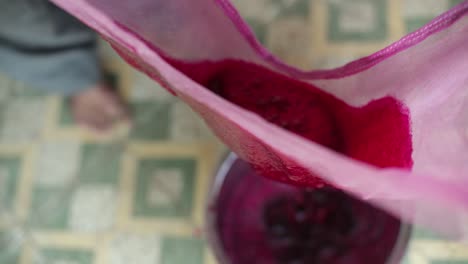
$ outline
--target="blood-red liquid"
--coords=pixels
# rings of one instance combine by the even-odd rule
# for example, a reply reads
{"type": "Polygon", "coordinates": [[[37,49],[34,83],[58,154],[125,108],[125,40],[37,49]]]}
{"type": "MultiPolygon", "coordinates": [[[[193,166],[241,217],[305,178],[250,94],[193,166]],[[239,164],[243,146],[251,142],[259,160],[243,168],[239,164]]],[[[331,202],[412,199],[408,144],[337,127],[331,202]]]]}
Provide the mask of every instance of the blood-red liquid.
{"type": "MultiPolygon", "coordinates": [[[[226,60],[218,62],[184,63],[171,60],[172,65],[200,84],[206,87],[225,99],[259,115],[266,120],[303,137],[348,156],[380,167],[389,167],[412,168],[412,148],[409,116],[403,104],[391,97],[386,97],[371,101],[367,105],[360,107],[354,107],[310,84],[296,80],[251,63],[233,60],[226,60]]],[[[275,179],[280,179],[266,171],[262,171],[263,175],[275,179]]],[[[313,185],[308,182],[307,187],[313,185]]]]}
{"type": "Polygon", "coordinates": [[[273,181],[255,174],[249,165],[238,159],[228,172],[211,212],[214,216],[214,231],[220,245],[222,255],[232,264],[382,264],[386,263],[393,251],[400,233],[401,222],[382,211],[349,196],[338,190],[327,187],[313,190],[295,187],[273,181]]]}

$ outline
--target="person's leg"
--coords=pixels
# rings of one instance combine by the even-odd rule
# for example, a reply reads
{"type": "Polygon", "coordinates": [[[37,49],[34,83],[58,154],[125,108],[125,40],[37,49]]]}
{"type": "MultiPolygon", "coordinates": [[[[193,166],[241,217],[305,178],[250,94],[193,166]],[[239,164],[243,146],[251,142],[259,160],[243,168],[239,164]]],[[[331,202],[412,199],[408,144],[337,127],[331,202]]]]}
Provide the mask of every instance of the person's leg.
{"type": "Polygon", "coordinates": [[[77,121],[96,129],[105,129],[111,126],[114,121],[127,117],[125,108],[116,93],[104,85],[101,79],[101,71],[96,51],[96,34],[91,30],[72,17],[45,0],[0,0],[0,70],[19,80],[30,84],[36,88],[71,96],[71,107],[77,121]]]}

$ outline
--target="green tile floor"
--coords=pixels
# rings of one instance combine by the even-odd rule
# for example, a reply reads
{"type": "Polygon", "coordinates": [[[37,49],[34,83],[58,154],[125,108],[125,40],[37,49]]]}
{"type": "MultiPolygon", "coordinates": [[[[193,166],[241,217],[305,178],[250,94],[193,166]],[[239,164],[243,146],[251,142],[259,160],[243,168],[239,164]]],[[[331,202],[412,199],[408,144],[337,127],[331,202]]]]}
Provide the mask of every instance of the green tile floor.
{"type": "MultiPolygon", "coordinates": [[[[196,115],[152,81],[130,68],[118,58],[104,43],[101,52],[105,66],[109,72],[109,79],[129,100],[134,116],[134,129],[130,131],[124,127],[118,127],[108,136],[93,135],[76,127],[73,123],[67,107],[67,100],[56,95],[47,95],[0,75],[0,264],[183,264],[216,263],[209,251],[203,235],[203,207],[211,176],[224,149],[196,115]]],[[[377,50],[419,27],[460,0],[234,0],[235,4],[254,29],[260,40],[276,54],[288,62],[302,68],[321,67],[334,67],[377,50]]],[[[413,234],[404,263],[417,264],[457,264],[468,263],[468,247],[443,240],[424,231],[416,230],[413,234]]]]}

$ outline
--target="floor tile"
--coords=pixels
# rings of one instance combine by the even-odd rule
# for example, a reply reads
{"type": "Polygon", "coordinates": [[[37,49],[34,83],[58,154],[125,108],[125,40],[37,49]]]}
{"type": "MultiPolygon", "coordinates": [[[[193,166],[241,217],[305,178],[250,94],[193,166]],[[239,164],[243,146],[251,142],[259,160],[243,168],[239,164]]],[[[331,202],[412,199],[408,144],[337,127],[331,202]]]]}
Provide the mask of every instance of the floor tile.
{"type": "Polygon", "coordinates": [[[308,21],[310,0],[283,0],[241,1],[232,1],[241,11],[250,27],[252,28],[260,42],[267,46],[274,54],[288,63],[303,68],[311,68],[310,57],[306,53],[310,44],[310,35],[308,31],[309,26],[308,21]]]}
{"type": "Polygon", "coordinates": [[[160,264],[160,252],[161,248],[160,244],[161,242],[159,237],[155,235],[141,235],[125,234],[117,235],[111,243],[109,250],[110,260],[109,264],[126,264],[130,263],[147,264],[160,264]]]}
{"type": "Polygon", "coordinates": [[[92,184],[100,183],[117,184],[119,178],[120,164],[123,146],[118,144],[83,144],[81,150],[81,161],[79,175],[79,179],[80,183],[85,183],[92,184]]]}
{"type": "Polygon", "coordinates": [[[144,159],[139,161],[137,172],[137,181],[134,199],[134,206],[133,215],[141,217],[186,217],[190,215],[192,207],[192,203],[196,161],[191,159],[144,159]]]}
{"type": "Polygon", "coordinates": [[[236,0],[232,0],[233,3],[240,12],[245,19],[250,19],[254,18],[258,21],[262,23],[269,23],[276,19],[279,14],[280,16],[281,9],[280,11],[280,6],[273,4],[272,0],[258,0],[254,1],[236,0]]]}
{"type": "Polygon", "coordinates": [[[327,69],[332,69],[334,68],[343,66],[357,58],[357,56],[345,55],[328,55],[330,56],[325,56],[317,57],[314,59],[313,66],[314,68],[327,69]]]}
{"type": "Polygon", "coordinates": [[[64,187],[76,180],[79,168],[78,167],[80,160],[80,144],[76,141],[48,141],[44,142],[39,146],[38,155],[35,173],[35,180],[38,185],[48,187],[64,187]]]}
{"type": "Polygon", "coordinates": [[[406,31],[408,32],[412,32],[418,29],[428,23],[432,20],[432,17],[428,16],[420,16],[422,17],[417,17],[407,18],[405,21],[406,31]]]}
{"type": "Polygon", "coordinates": [[[39,98],[44,97],[48,95],[46,91],[40,89],[34,88],[32,88],[24,83],[20,81],[13,81],[13,82],[10,89],[10,94],[12,97],[21,98],[39,98]]]}
{"type": "Polygon", "coordinates": [[[201,240],[189,238],[181,238],[165,237],[162,242],[162,258],[161,264],[186,264],[189,259],[191,264],[203,264],[203,256],[204,244],[201,240]]]}
{"type": "Polygon", "coordinates": [[[107,61],[110,61],[114,59],[119,59],[119,57],[118,56],[110,45],[102,39],[99,39],[98,42],[99,43],[98,48],[98,53],[100,57],[107,61]]]}
{"type": "Polygon", "coordinates": [[[77,189],[71,198],[71,210],[69,220],[71,229],[78,232],[95,232],[110,231],[114,225],[115,221],[118,197],[114,187],[113,186],[99,185],[91,185],[87,186],[82,186],[77,189]]]}
{"type": "Polygon", "coordinates": [[[170,139],[176,142],[182,143],[189,142],[195,142],[198,140],[206,140],[208,139],[213,140],[214,136],[212,132],[208,129],[206,125],[199,116],[194,113],[188,106],[181,102],[177,102],[172,104],[170,114],[170,139]]]}
{"type": "Polygon", "coordinates": [[[310,53],[308,48],[310,44],[310,36],[307,32],[309,26],[308,21],[301,17],[286,17],[286,18],[274,21],[269,29],[266,42],[271,51],[287,63],[303,68],[310,68],[312,61],[310,57],[310,53]]]}
{"type": "Polygon", "coordinates": [[[403,8],[404,17],[434,17],[440,14],[450,6],[449,0],[403,0],[403,4],[402,8],[403,8]]]}
{"type": "Polygon", "coordinates": [[[131,133],[131,138],[139,140],[164,140],[168,139],[169,135],[169,116],[170,106],[168,103],[154,102],[149,101],[145,102],[132,103],[132,113],[134,117],[133,120],[134,124],[133,129],[131,133]]]}
{"type": "Polygon", "coordinates": [[[254,32],[258,40],[264,45],[266,45],[266,38],[268,31],[267,33],[268,28],[266,24],[262,22],[257,19],[253,18],[246,18],[246,21],[254,32]]]}
{"type": "Polygon", "coordinates": [[[387,4],[385,0],[357,0],[352,2],[343,0],[328,0],[328,26],[328,38],[330,42],[339,42],[356,41],[360,42],[371,41],[386,40],[388,30],[387,15],[387,4]]]}
{"type": "Polygon", "coordinates": [[[20,175],[20,169],[21,161],[20,157],[4,156],[0,155],[0,209],[4,210],[11,211],[15,200],[17,187],[20,175]]]}
{"type": "Polygon", "coordinates": [[[70,190],[65,189],[47,188],[36,187],[32,193],[32,202],[29,215],[29,223],[34,229],[55,230],[66,230],[68,226],[70,206],[70,199],[71,195],[70,190]]]}
{"type": "Polygon", "coordinates": [[[11,143],[18,142],[29,142],[38,139],[41,135],[44,124],[46,109],[46,102],[40,98],[17,98],[11,100],[4,105],[3,122],[0,132],[0,141],[11,143]]]}
{"type": "Polygon", "coordinates": [[[11,91],[12,82],[13,82],[10,78],[2,73],[0,73],[0,104],[2,104],[7,101],[10,97],[11,91]]]}
{"type": "Polygon", "coordinates": [[[309,0],[270,0],[270,2],[274,5],[279,6],[277,7],[281,10],[279,13],[278,17],[283,18],[281,17],[299,16],[304,17],[308,17],[309,13],[309,5],[311,1],[309,0]]]}
{"type": "Polygon", "coordinates": [[[94,256],[93,252],[88,250],[72,249],[48,248],[44,248],[39,251],[34,261],[34,264],[94,264],[94,256]]]}
{"type": "Polygon", "coordinates": [[[432,264],[468,264],[468,258],[464,260],[457,260],[445,259],[433,260],[429,263],[432,264]]]}
{"type": "Polygon", "coordinates": [[[74,124],[73,115],[70,106],[70,102],[71,104],[70,98],[62,98],[60,102],[59,111],[59,116],[57,122],[59,126],[70,126],[74,124]]]}
{"type": "Polygon", "coordinates": [[[5,264],[19,264],[19,258],[21,251],[21,246],[23,242],[23,237],[22,233],[17,230],[0,230],[0,263],[5,264]]]}
{"type": "Polygon", "coordinates": [[[411,32],[416,30],[423,26],[432,20],[433,18],[442,13],[449,8],[461,2],[461,0],[403,0],[403,10],[402,10],[407,33],[408,32],[411,32]]]}
{"type": "Polygon", "coordinates": [[[173,95],[168,92],[163,88],[156,82],[140,72],[135,70],[131,70],[133,78],[133,82],[132,87],[130,94],[130,101],[135,102],[155,101],[158,102],[168,102],[172,101],[177,100],[173,95]]]}
{"type": "Polygon", "coordinates": [[[451,0],[449,1],[450,7],[452,7],[463,2],[465,0],[451,0]]]}

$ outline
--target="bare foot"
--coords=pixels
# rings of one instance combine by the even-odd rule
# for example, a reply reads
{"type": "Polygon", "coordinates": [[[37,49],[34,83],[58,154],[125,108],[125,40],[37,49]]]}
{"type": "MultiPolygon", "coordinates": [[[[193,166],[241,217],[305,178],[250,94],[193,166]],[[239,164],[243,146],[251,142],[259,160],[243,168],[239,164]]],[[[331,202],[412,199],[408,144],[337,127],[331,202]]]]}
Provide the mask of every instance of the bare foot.
{"type": "Polygon", "coordinates": [[[128,109],[118,94],[107,86],[103,84],[97,84],[97,85],[75,95],[71,99],[71,105],[70,105],[75,121],[80,124],[96,132],[105,132],[111,129],[115,123],[124,120],[129,121],[129,116],[128,109]]]}

